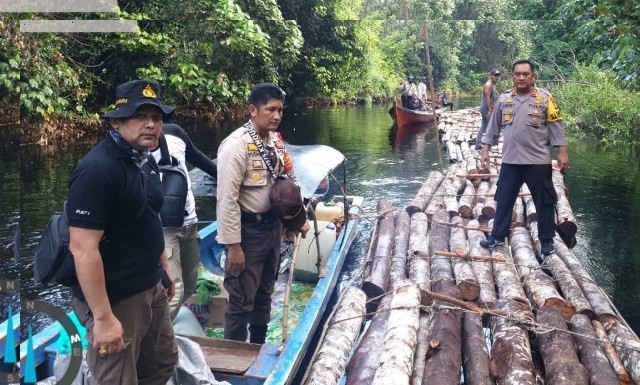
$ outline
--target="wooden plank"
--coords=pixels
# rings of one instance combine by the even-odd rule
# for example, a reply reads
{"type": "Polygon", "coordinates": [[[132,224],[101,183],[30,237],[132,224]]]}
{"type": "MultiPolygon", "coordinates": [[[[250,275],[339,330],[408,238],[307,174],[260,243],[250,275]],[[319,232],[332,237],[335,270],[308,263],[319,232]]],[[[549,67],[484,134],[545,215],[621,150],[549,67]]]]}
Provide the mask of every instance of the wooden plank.
{"type": "Polygon", "coordinates": [[[207,364],[212,371],[241,374],[246,372],[256,360],[262,345],[243,342],[185,335],[184,337],[188,338],[200,345],[207,364]]]}

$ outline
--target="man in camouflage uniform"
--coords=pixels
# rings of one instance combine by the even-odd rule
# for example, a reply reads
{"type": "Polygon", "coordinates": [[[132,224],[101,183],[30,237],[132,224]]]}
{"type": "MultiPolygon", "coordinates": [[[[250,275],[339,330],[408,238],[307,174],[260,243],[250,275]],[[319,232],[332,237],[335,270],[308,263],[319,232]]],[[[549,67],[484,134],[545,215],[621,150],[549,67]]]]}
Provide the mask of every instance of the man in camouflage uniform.
{"type": "Polygon", "coordinates": [[[538,217],[538,236],[541,242],[541,253],[545,256],[554,252],[555,220],[554,205],[558,199],[552,182],[551,155],[551,147],[558,147],[557,164],[561,172],[565,172],[569,166],[567,143],[561,117],[554,98],[548,91],[534,86],[536,75],[534,66],[529,60],[519,60],[512,65],[512,79],[514,87],[500,95],[485,134],[482,138],[483,147],[481,155],[482,167],[489,168],[489,150],[492,145],[498,144],[500,133],[504,133],[503,159],[495,197],[497,208],[491,235],[480,242],[481,246],[491,249],[503,245],[509,230],[512,210],[522,184],[527,183],[535,205],[538,217]]]}

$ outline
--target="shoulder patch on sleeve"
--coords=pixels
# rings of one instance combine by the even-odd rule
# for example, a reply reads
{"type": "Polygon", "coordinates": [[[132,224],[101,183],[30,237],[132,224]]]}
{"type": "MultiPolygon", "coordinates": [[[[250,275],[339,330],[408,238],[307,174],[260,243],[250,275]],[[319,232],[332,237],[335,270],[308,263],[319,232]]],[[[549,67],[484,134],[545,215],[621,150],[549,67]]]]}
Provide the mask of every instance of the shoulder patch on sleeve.
{"type": "Polygon", "coordinates": [[[558,109],[556,101],[553,95],[549,94],[548,100],[548,104],[546,114],[546,121],[549,122],[553,122],[560,121],[562,120],[559,109],[558,109]]]}

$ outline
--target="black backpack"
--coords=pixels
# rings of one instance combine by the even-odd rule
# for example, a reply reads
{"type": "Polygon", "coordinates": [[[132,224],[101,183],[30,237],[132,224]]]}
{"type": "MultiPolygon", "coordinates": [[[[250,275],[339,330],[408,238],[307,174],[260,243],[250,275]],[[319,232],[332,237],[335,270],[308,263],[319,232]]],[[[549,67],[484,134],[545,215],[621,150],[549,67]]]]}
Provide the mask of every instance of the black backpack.
{"type": "Polygon", "coordinates": [[[179,227],[183,226],[186,213],[185,209],[188,190],[188,182],[187,175],[184,170],[178,159],[170,155],[168,151],[168,147],[164,135],[160,135],[161,160],[157,163],[160,172],[164,197],[164,202],[160,214],[163,227],[179,227]]]}
{"type": "Polygon", "coordinates": [[[35,253],[34,262],[34,275],[36,282],[43,283],[47,283],[54,278],[59,283],[65,286],[73,286],[77,284],[77,280],[73,258],[69,250],[70,233],[66,211],[66,201],[64,202],[62,213],[53,213],[42,235],[35,253]]]}

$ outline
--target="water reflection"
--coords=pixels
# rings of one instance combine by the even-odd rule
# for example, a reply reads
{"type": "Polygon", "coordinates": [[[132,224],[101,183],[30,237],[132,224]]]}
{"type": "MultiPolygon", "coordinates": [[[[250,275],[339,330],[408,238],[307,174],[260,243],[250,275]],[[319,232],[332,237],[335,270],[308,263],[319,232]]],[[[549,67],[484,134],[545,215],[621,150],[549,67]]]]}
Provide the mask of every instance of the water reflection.
{"type": "MultiPolygon", "coordinates": [[[[434,136],[427,131],[415,134],[394,148],[389,139],[389,130],[393,123],[387,112],[388,106],[296,110],[286,109],[281,131],[286,140],[295,144],[326,144],[338,149],[347,157],[348,193],[365,196],[364,212],[366,219],[362,238],[354,244],[346,264],[352,269],[345,274],[346,283],[366,252],[368,238],[376,216],[376,199],[388,199],[398,211],[407,204],[418,190],[429,172],[440,168],[434,136]]],[[[585,142],[570,144],[572,168],[567,175],[570,200],[579,221],[578,244],[574,250],[594,277],[614,299],[616,304],[636,331],[640,332],[640,255],[637,246],[640,229],[640,175],[637,158],[607,150],[585,142]],[[613,174],[595,166],[592,161],[616,172],[613,174]]],[[[68,179],[76,164],[94,143],[73,145],[65,149],[51,148],[44,153],[40,147],[7,145],[7,140],[2,140],[0,205],[2,218],[0,232],[3,274],[21,275],[23,287],[21,295],[45,300],[67,308],[69,295],[66,289],[55,285],[33,285],[31,259],[37,241],[51,213],[59,209],[66,196],[68,179]],[[22,258],[18,266],[11,264],[13,236],[19,219],[22,225],[21,234],[22,258]]],[[[187,127],[193,140],[205,154],[214,158],[220,141],[241,123],[228,122],[221,126],[202,124],[187,127]]],[[[197,200],[199,220],[210,221],[215,219],[215,198],[204,197],[197,200]]],[[[16,299],[0,298],[5,302],[16,299]]]]}

